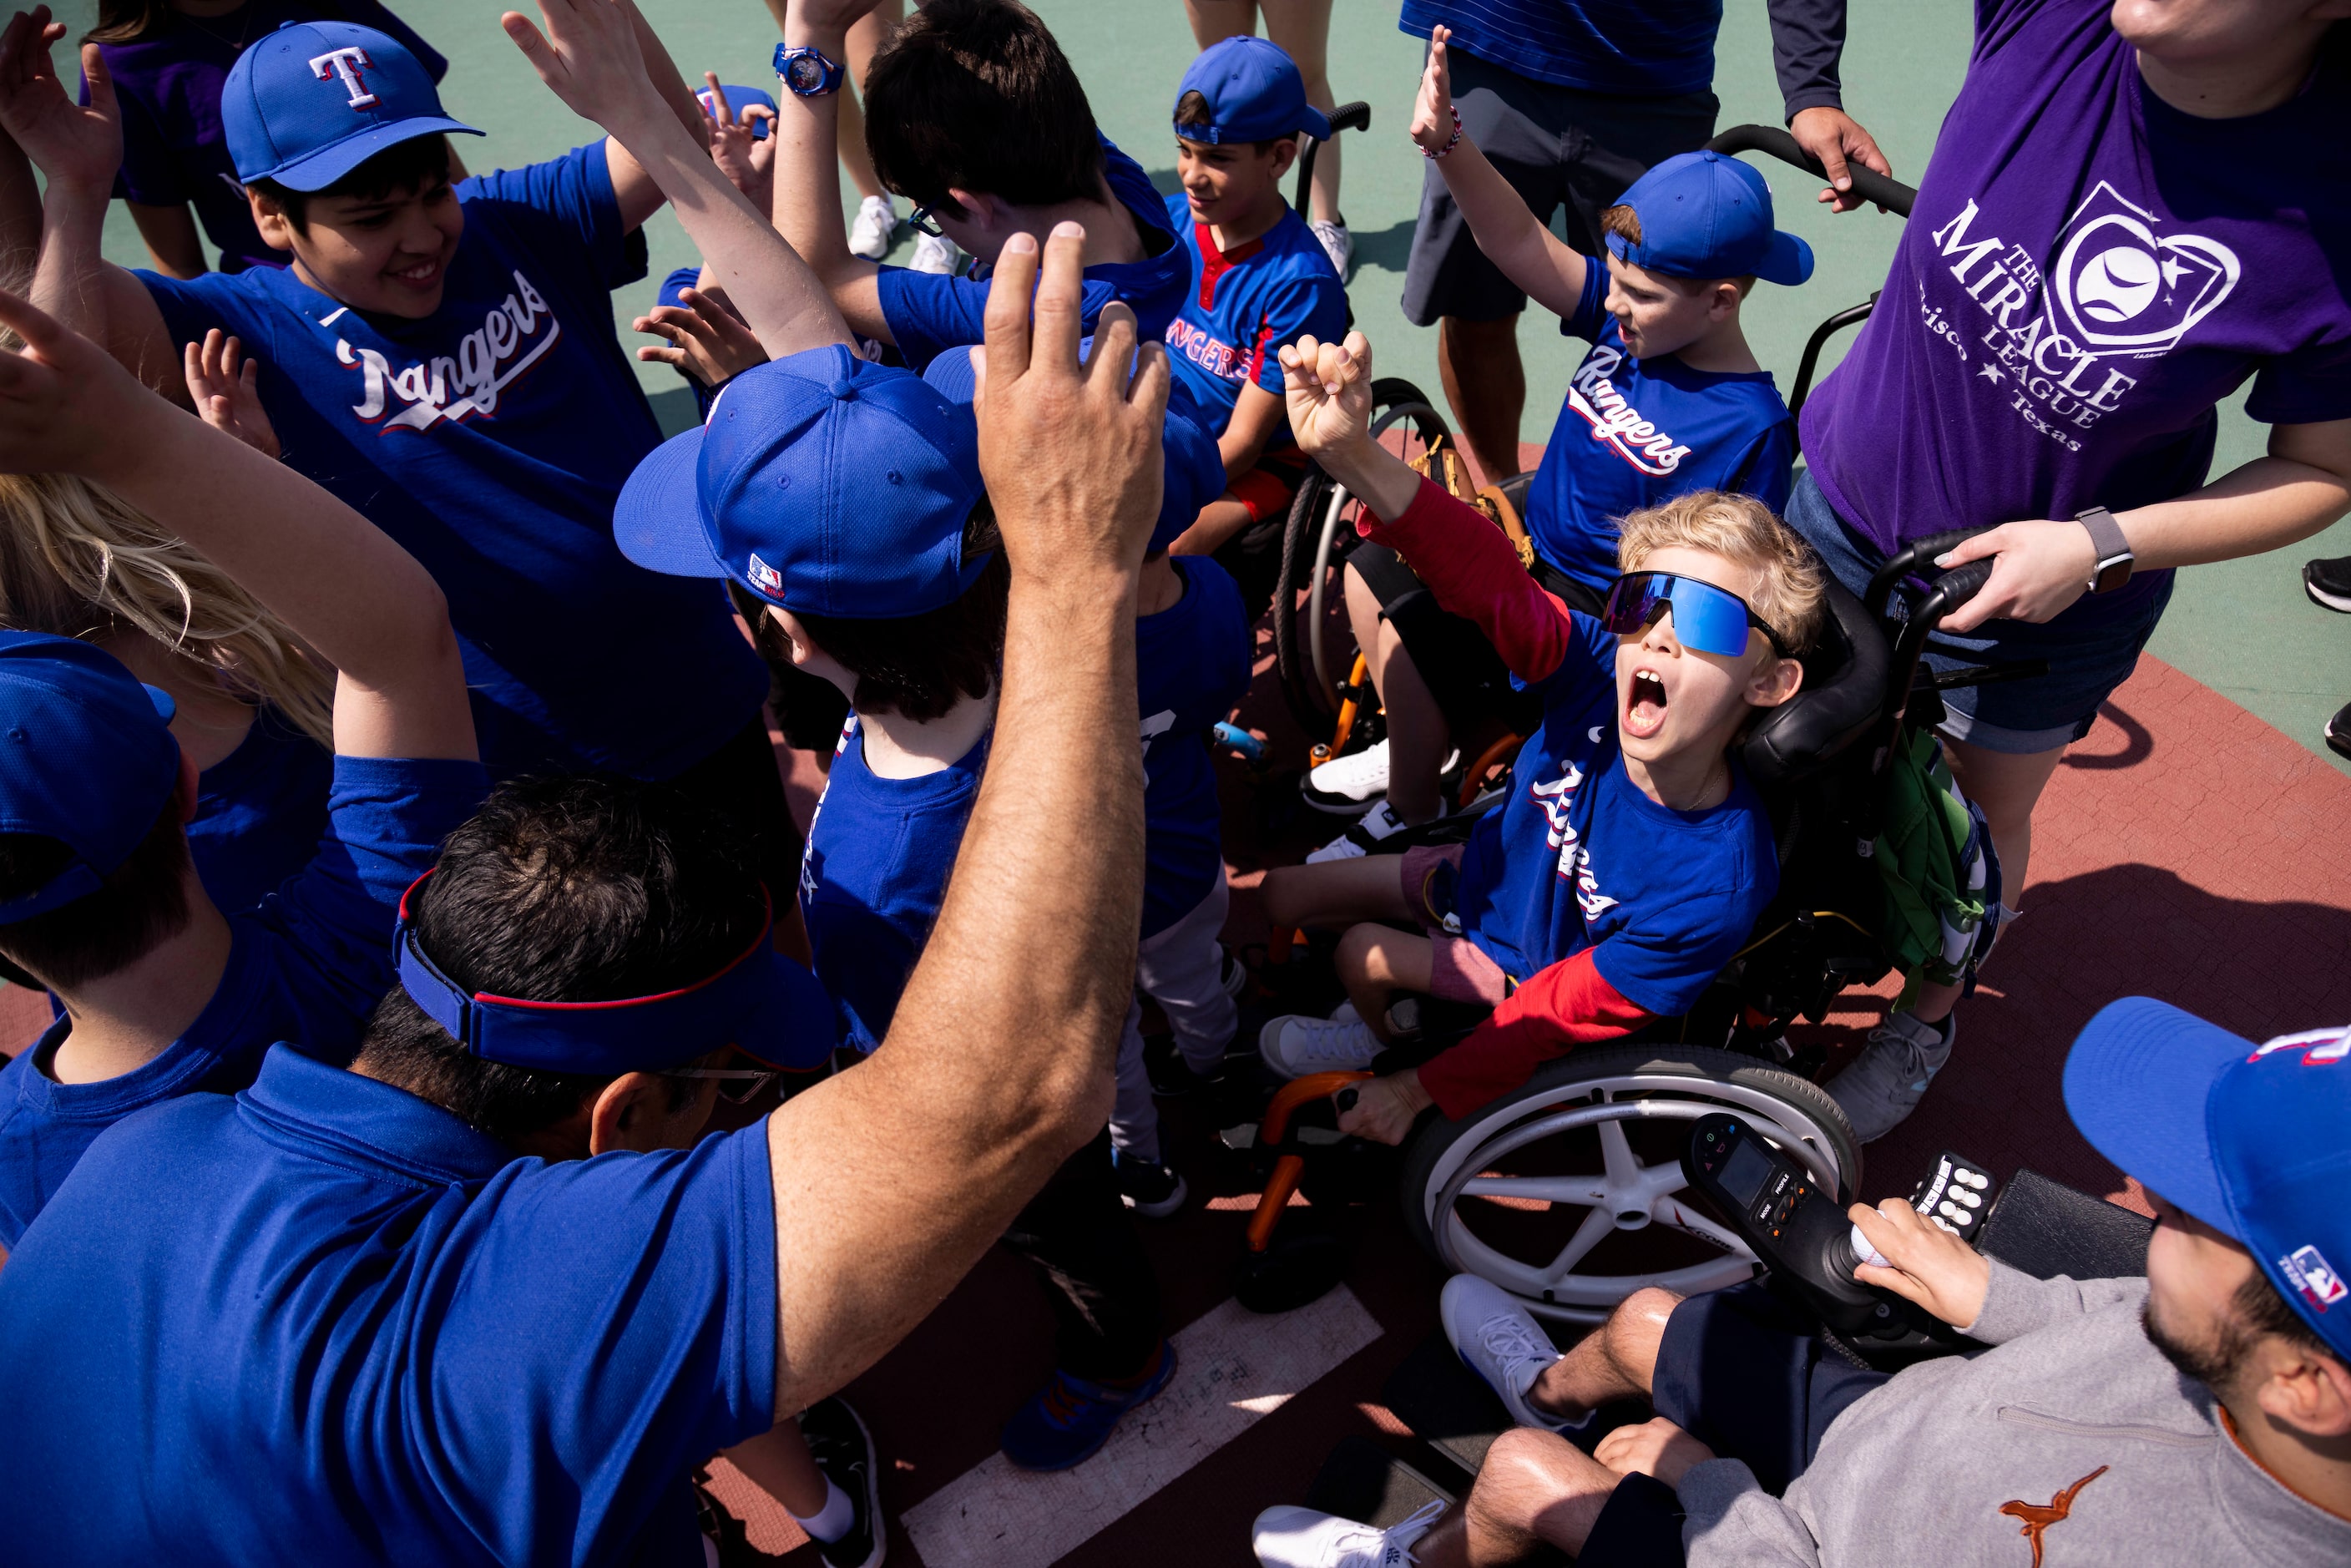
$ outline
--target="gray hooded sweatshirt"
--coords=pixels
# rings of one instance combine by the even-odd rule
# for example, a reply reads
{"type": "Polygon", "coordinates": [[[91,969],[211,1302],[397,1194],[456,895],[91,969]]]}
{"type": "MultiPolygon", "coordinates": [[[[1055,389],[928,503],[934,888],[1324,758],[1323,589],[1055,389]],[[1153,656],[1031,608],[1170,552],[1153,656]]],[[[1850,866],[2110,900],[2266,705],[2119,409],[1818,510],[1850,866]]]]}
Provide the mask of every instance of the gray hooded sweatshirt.
{"type": "Polygon", "coordinates": [[[1914,1365],[1857,1401],[1831,1425],[1810,1468],[1775,1499],[1738,1459],[1718,1459],[1691,1468],[1679,1486],[1690,1568],[1818,1563],[1826,1568],[1974,1568],[2277,1564],[2303,1568],[2351,1564],[2351,1522],[2317,1508],[2271,1479],[2226,1432],[2210,1390],[2180,1375],[2145,1337],[2140,1322],[2146,1280],[2040,1281],[1995,1261],[1982,1313],[1970,1334],[1996,1349],[1914,1365]]]}

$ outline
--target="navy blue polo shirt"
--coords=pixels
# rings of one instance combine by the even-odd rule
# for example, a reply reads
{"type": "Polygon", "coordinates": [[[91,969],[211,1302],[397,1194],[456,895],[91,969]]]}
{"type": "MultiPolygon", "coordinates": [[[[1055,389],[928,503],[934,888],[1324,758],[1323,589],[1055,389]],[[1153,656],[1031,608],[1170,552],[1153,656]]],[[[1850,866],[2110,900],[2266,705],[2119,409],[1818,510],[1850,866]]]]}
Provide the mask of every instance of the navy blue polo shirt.
{"type": "Polygon", "coordinates": [[[25,1563],[702,1564],[689,1473],[716,1452],[773,1426],[778,1263],[765,1124],[704,1139],[689,1151],[559,1162],[519,1157],[421,1098],[278,1047],[242,1094],[190,1096],[129,1119],[100,1137],[0,1274],[0,1465],[10,1478],[6,1555],[25,1563]]]}
{"type": "Polygon", "coordinates": [[[139,1069],[105,1080],[68,1085],[50,1077],[50,1066],[72,1025],[62,1018],[0,1071],[0,1244],[13,1249],[100,1133],[138,1111],[195,1092],[230,1092],[249,1084],[271,1042],[290,1038],[324,1061],[344,1062],[357,1048],[367,1019],[393,982],[392,938],[400,896],[434,862],[447,834],[473,815],[487,792],[487,776],[477,762],[340,757],[328,804],[329,829],[306,869],[251,909],[230,915],[230,957],[213,996],[185,1032],[139,1069]]]}

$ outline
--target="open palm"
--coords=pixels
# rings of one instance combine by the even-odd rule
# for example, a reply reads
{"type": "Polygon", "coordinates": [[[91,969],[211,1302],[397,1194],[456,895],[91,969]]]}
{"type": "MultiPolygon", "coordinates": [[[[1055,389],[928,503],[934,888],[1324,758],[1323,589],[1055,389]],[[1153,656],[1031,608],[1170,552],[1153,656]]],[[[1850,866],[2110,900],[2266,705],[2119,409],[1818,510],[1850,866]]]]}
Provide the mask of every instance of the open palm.
{"type": "Polygon", "coordinates": [[[0,473],[71,472],[104,480],[111,467],[134,455],[139,443],[131,436],[145,415],[169,409],[102,350],[17,297],[0,289],[0,325],[16,331],[26,346],[20,351],[0,350],[0,473]]]}
{"type": "Polygon", "coordinates": [[[82,63],[92,102],[86,108],[76,103],[57,75],[50,49],[64,29],[49,21],[47,7],[37,7],[31,14],[18,13],[0,34],[0,124],[50,181],[89,185],[110,185],[121,160],[121,135],[110,78],[98,47],[83,47],[82,63]]]}

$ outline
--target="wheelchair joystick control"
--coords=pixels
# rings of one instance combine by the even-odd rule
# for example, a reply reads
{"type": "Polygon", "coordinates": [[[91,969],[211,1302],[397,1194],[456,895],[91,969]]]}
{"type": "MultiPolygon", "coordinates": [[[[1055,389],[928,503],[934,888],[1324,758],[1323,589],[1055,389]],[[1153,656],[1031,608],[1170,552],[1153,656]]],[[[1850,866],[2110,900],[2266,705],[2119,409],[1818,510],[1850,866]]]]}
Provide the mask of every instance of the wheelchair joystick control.
{"type": "Polygon", "coordinates": [[[1698,1119],[1682,1159],[1689,1182],[1726,1217],[1765,1270],[1800,1295],[1831,1327],[1849,1333],[1887,1324],[1892,1315],[1886,1296],[1852,1278],[1857,1258],[1852,1224],[1844,1218],[1844,1194],[1822,1190],[1814,1177],[1747,1117],[1716,1113],[1698,1119]]]}
{"type": "Polygon", "coordinates": [[[1878,1267],[1890,1267],[1890,1261],[1868,1240],[1858,1223],[1852,1227],[1848,1246],[1852,1260],[1847,1269],[1864,1265],[1878,1267]]]}

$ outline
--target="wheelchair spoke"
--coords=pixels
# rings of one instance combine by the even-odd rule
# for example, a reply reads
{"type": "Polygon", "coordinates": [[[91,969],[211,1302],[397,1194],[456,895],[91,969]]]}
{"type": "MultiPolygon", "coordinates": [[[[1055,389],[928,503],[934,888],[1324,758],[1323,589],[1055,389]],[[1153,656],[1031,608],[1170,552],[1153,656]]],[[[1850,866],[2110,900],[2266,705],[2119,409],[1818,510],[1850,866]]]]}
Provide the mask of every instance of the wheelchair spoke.
{"type": "Polygon", "coordinates": [[[1642,1193],[1647,1170],[1632,1151],[1621,1120],[1611,1119],[1598,1123],[1595,1131],[1602,1150],[1606,1184],[1612,1203],[1642,1193]]]}
{"type": "Polygon", "coordinates": [[[1464,1195],[1499,1199],[1573,1205],[1605,1208],[1610,1205],[1610,1190],[1604,1179],[1592,1176],[1488,1176],[1472,1178],[1462,1188],[1464,1195]]]}
{"type": "Polygon", "coordinates": [[[1602,1239],[1615,1228],[1614,1218],[1605,1207],[1591,1209],[1573,1237],[1548,1267],[1546,1273],[1549,1282],[1556,1284],[1573,1273],[1576,1267],[1602,1239]]]}

